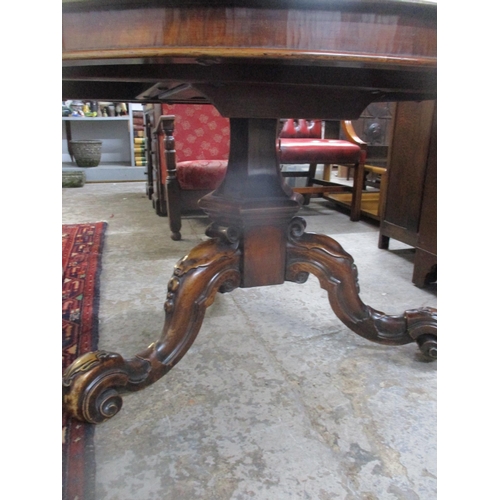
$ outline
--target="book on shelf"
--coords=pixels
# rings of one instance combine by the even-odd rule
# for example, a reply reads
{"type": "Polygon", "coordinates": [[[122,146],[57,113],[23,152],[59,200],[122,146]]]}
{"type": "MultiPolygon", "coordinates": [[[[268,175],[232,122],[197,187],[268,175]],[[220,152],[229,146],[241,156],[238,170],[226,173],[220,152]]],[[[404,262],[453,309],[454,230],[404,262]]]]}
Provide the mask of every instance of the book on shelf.
{"type": "Polygon", "coordinates": [[[132,117],[133,125],[135,126],[139,126],[143,128],[145,124],[144,115],[145,114],[141,111],[134,110],[133,113],[132,117]]]}

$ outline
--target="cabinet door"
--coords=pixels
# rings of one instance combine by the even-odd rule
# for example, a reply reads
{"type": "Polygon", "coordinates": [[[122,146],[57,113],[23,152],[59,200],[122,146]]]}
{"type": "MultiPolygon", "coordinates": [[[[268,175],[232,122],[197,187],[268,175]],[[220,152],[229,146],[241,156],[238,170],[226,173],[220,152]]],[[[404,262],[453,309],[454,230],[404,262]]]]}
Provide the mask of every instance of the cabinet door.
{"type": "Polygon", "coordinates": [[[388,173],[388,181],[384,214],[381,224],[381,233],[413,246],[417,245],[425,178],[430,144],[432,124],[435,106],[435,101],[425,101],[421,102],[399,102],[396,110],[388,173]]]}

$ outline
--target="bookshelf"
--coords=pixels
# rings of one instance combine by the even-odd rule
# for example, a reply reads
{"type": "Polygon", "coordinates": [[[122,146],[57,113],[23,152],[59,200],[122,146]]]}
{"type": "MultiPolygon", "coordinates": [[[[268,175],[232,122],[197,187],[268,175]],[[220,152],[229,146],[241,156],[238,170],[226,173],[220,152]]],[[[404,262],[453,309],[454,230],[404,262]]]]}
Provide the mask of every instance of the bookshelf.
{"type": "Polygon", "coordinates": [[[62,117],[62,170],[81,170],[71,158],[68,151],[68,132],[72,140],[93,139],[103,140],[101,161],[98,167],[86,168],[85,171],[87,180],[94,182],[144,180],[146,179],[145,173],[146,169],[144,160],[137,156],[137,135],[140,128],[139,117],[144,115],[142,105],[128,103],[129,114],[124,116],[106,117],[62,117]]]}

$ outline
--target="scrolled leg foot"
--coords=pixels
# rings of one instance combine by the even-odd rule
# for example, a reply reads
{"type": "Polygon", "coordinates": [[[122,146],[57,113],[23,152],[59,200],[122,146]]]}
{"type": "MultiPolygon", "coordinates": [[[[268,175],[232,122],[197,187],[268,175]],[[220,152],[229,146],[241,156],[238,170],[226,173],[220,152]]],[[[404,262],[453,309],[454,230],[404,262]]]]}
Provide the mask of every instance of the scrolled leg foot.
{"type": "Polygon", "coordinates": [[[426,360],[437,360],[437,310],[433,308],[419,308],[421,309],[410,310],[405,312],[407,320],[407,326],[409,334],[417,343],[421,352],[426,360]]]}
{"type": "Polygon", "coordinates": [[[429,360],[437,360],[437,337],[429,335],[430,336],[423,336],[418,338],[417,340],[420,350],[425,358],[429,360]]]}
{"type": "Polygon", "coordinates": [[[68,415],[74,418],[91,423],[100,423],[116,415],[122,406],[122,399],[120,393],[126,390],[131,390],[130,386],[145,379],[151,370],[151,364],[146,360],[138,358],[126,361],[118,354],[100,350],[84,354],[69,366],[63,377],[63,404],[68,415]]]}
{"type": "Polygon", "coordinates": [[[328,294],[330,304],[334,312],[346,326],[359,335],[371,341],[387,345],[402,345],[416,341],[425,357],[431,359],[437,359],[437,311],[432,308],[425,308],[409,310],[400,315],[388,315],[363,303],[359,295],[357,272],[352,256],[345,251],[338,242],[329,237],[305,232],[305,222],[295,219],[291,223],[287,251],[287,265],[286,276],[287,280],[302,283],[306,280],[309,273],[315,275],[328,294]]]}
{"type": "Polygon", "coordinates": [[[137,391],[157,381],[178,363],[193,343],[199,331],[207,308],[213,303],[217,292],[228,292],[239,286],[241,278],[240,273],[240,252],[237,245],[230,245],[215,239],[201,243],[175,265],[173,275],[168,284],[167,298],[164,304],[165,314],[165,322],[160,339],[152,344],[145,350],[130,359],[125,359],[119,354],[100,350],[84,354],[72,363],[65,372],[63,378],[63,406],[68,415],[74,418],[91,423],[100,423],[116,415],[122,405],[121,393],[137,391]]]}

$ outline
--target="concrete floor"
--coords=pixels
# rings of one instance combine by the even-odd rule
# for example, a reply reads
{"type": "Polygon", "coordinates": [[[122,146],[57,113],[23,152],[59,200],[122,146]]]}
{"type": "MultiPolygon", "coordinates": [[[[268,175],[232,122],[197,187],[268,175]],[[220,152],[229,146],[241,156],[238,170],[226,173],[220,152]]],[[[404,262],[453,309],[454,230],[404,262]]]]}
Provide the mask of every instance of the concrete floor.
{"type": "MultiPolygon", "coordinates": [[[[169,374],[143,391],[125,396],[122,410],[112,419],[96,427],[95,444],[97,468],[96,500],[164,500],[195,499],[226,500],[339,499],[350,500],[430,500],[436,498],[436,363],[423,361],[415,344],[391,348],[374,344],[352,333],[337,319],[315,277],[302,284],[286,283],[282,286],[241,289],[219,296],[208,310],[200,332],[192,348],[169,374]]],[[[142,182],[86,185],[62,190],[63,223],[107,221],[109,225],[104,249],[100,309],[100,348],[131,356],[158,338],[164,320],[163,304],[174,264],[204,237],[205,217],[183,219],[183,241],[173,243],[168,236],[167,219],[156,216],[142,182]]],[[[306,218],[308,231],[333,235],[354,258],[358,268],[361,300],[375,308],[394,315],[415,307],[436,306],[436,286],[420,290],[411,283],[413,250],[392,239],[389,251],[377,248],[378,227],[370,222],[350,222],[348,216],[330,208],[325,201],[313,201],[298,214],[306,218]]]]}

